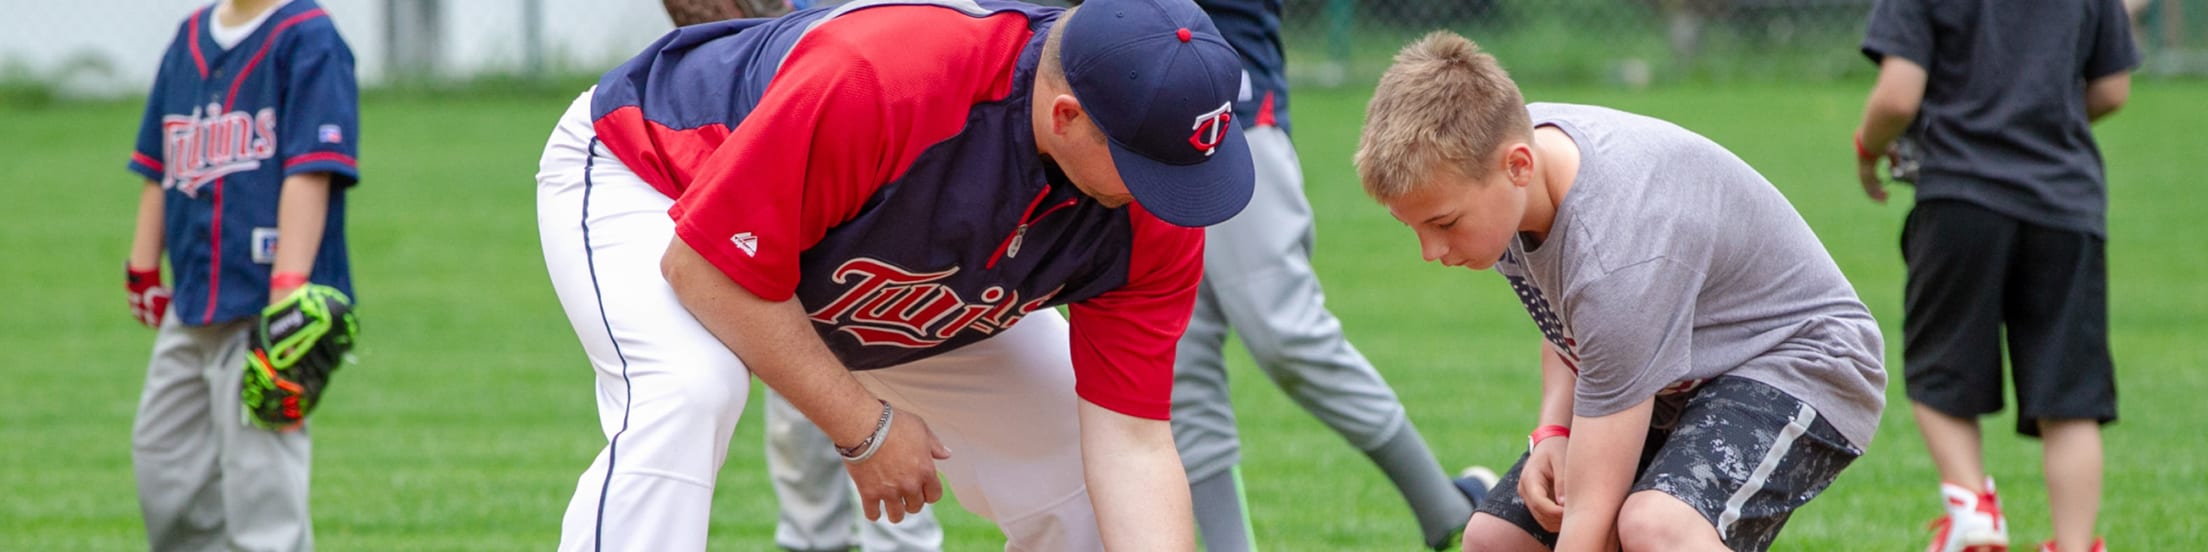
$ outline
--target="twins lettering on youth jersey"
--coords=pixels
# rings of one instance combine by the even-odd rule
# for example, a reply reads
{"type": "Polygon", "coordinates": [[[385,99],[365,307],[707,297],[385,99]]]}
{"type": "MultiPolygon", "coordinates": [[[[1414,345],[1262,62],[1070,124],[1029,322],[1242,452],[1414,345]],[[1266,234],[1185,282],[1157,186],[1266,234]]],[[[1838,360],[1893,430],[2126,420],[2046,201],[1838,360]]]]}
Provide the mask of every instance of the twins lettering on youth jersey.
{"type": "Polygon", "coordinates": [[[161,125],[166,163],[162,185],[164,189],[173,189],[195,198],[199,189],[218,178],[234,173],[258,170],[262,162],[275,156],[277,119],[274,107],[265,107],[252,114],[242,111],[224,111],[219,104],[209,103],[203,108],[195,106],[188,115],[163,115],[161,125]]]}
{"type": "Polygon", "coordinates": [[[809,314],[815,322],[836,326],[836,331],[850,334],[863,345],[923,348],[940,345],[968,328],[987,335],[1012,326],[1026,314],[1047,305],[1059,290],[1023,302],[1017,290],[1008,291],[1000,286],[989,286],[979,294],[980,303],[969,303],[955,290],[939,283],[960,271],[957,266],[939,272],[915,273],[872,258],[856,258],[843,263],[830,278],[837,284],[851,283],[851,287],[835,300],[809,314]]]}

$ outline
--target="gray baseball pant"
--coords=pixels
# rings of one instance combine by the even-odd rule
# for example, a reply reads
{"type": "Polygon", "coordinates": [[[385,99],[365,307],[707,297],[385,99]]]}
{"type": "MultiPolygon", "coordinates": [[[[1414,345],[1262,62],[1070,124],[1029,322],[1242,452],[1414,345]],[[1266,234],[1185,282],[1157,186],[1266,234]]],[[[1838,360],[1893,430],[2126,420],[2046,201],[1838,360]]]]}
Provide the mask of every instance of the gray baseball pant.
{"type": "Polygon", "coordinates": [[[183,325],[173,311],[158,330],[133,431],[133,463],[150,550],[159,551],[308,551],[313,547],[308,495],[311,442],[307,426],[281,433],[248,425],[241,405],[240,388],[251,319],[202,327],[183,325]]]}
{"type": "MultiPolygon", "coordinates": [[[[1229,329],[1238,335],[1262,371],[1298,404],[1374,460],[1405,495],[1430,542],[1462,528],[1474,507],[1454,486],[1408,421],[1399,399],[1377,371],[1345,338],[1340,323],[1328,310],[1310,260],[1316,233],[1293,143],[1281,128],[1266,126],[1245,131],[1256,171],[1256,190],[1248,207],[1233,219],[1207,229],[1204,274],[1193,318],[1178,346],[1171,426],[1196,499],[1201,534],[1211,552],[1247,549],[1246,520],[1230,523],[1205,519],[1207,482],[1225,481],[1239,460],[1239,443],[1222,351],[1229,329]]],[[[1239,487],[1215,483],[1210,489],[1239,487]]]]}

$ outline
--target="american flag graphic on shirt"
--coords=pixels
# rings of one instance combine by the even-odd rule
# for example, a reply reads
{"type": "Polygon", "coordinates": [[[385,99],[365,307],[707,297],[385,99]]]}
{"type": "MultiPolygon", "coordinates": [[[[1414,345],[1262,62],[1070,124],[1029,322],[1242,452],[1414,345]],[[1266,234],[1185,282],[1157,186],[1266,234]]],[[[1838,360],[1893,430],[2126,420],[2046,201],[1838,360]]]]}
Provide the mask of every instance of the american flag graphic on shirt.
{"type": "MultiPolygon", "coordinates": [[[[1529,277],[1530,268],[1524,264],[1515,251],[1506,250],[1495,269],[1506,278],[1533,321],[1551,346],[1556,351],[1576,377],[1581,360],[1577,350],[1577,343],[1569,327],[1557,316],[1543,292],[1529,277]]],[[[1656,392],[1658,396],[1682,393],[1693,390],[1707,380],[1702,378],[1695,378],[1672,383],[1656,392]]]]}
{"type": "Polygon", "coordinates": [[[1507,280],[1543,336],[1574,373],[1578,373],[1580,359],[1576,349],[1576,343],[1569,330],[1551,308],[1548,301],[1541,291],[1527,276],[1529,269],[1518,257],[1515,252],[1506,251],[1497,265],[1497,269],[1507,280]]]}

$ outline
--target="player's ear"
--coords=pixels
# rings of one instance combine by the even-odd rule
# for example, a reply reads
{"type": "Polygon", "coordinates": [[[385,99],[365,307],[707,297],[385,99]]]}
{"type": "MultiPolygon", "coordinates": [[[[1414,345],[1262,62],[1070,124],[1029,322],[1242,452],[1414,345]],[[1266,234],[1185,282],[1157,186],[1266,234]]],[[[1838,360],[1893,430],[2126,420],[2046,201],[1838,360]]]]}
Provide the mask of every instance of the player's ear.
{"type": "Polygon", "coordinates": [[[1062,138],[1071,138],[1071,134],[1079,132],[1082,127],[1081,120],[1086,117],[1085,112],[1077,100],[1069,94],[1058,94],[1052,98],[1050,107],[1051,125],[1050,130],[1053,135],[1062,138]]]}
{"type": "Polygon", "coordinates": [[[1508,146],[1501,158],[1502,169],[1508,177],[1513,185],[1520,187],[1526,187],[1532,184],[1534,173],[1534,157],[1530,144],[1523,142],[1514,142],[1508,146]]]}

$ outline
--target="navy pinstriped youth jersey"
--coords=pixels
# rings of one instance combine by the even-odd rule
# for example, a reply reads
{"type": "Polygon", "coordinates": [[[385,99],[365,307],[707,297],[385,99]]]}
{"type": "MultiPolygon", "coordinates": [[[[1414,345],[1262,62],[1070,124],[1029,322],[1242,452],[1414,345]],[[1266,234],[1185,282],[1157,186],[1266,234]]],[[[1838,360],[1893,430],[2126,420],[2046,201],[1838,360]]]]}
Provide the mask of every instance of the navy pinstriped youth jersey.
{"type": "Polygon", "coordinates": [[[331,192],[325,229],[310,279],[352,294],[344,231],[344,190],[357,182],[357,93],[353,55],[324,10],[311,0],[294,0],[281,5],[244,39],[227,49],[213,38],[214,7],[201,8],[180,24],[154,82],[128,168],[165,189],[164,245],[173,276],[173,305],[182,322],[199,326],[256,316],[266,304],[277,233],[278,202],[284,179],[293,174],[320,172],[331,174],[331,192]]]}
{"type": "Polygon", "coordinates": [[[1247,76],[1247,85],[1235,104],[1235,117],[1253,127],[1270,125],[1289,130],[1288,89],[1286,82],[1284,54],[1280,35],[1282,0],[1196,0],[1224,37],[1240,56],[1247,76]]]}

